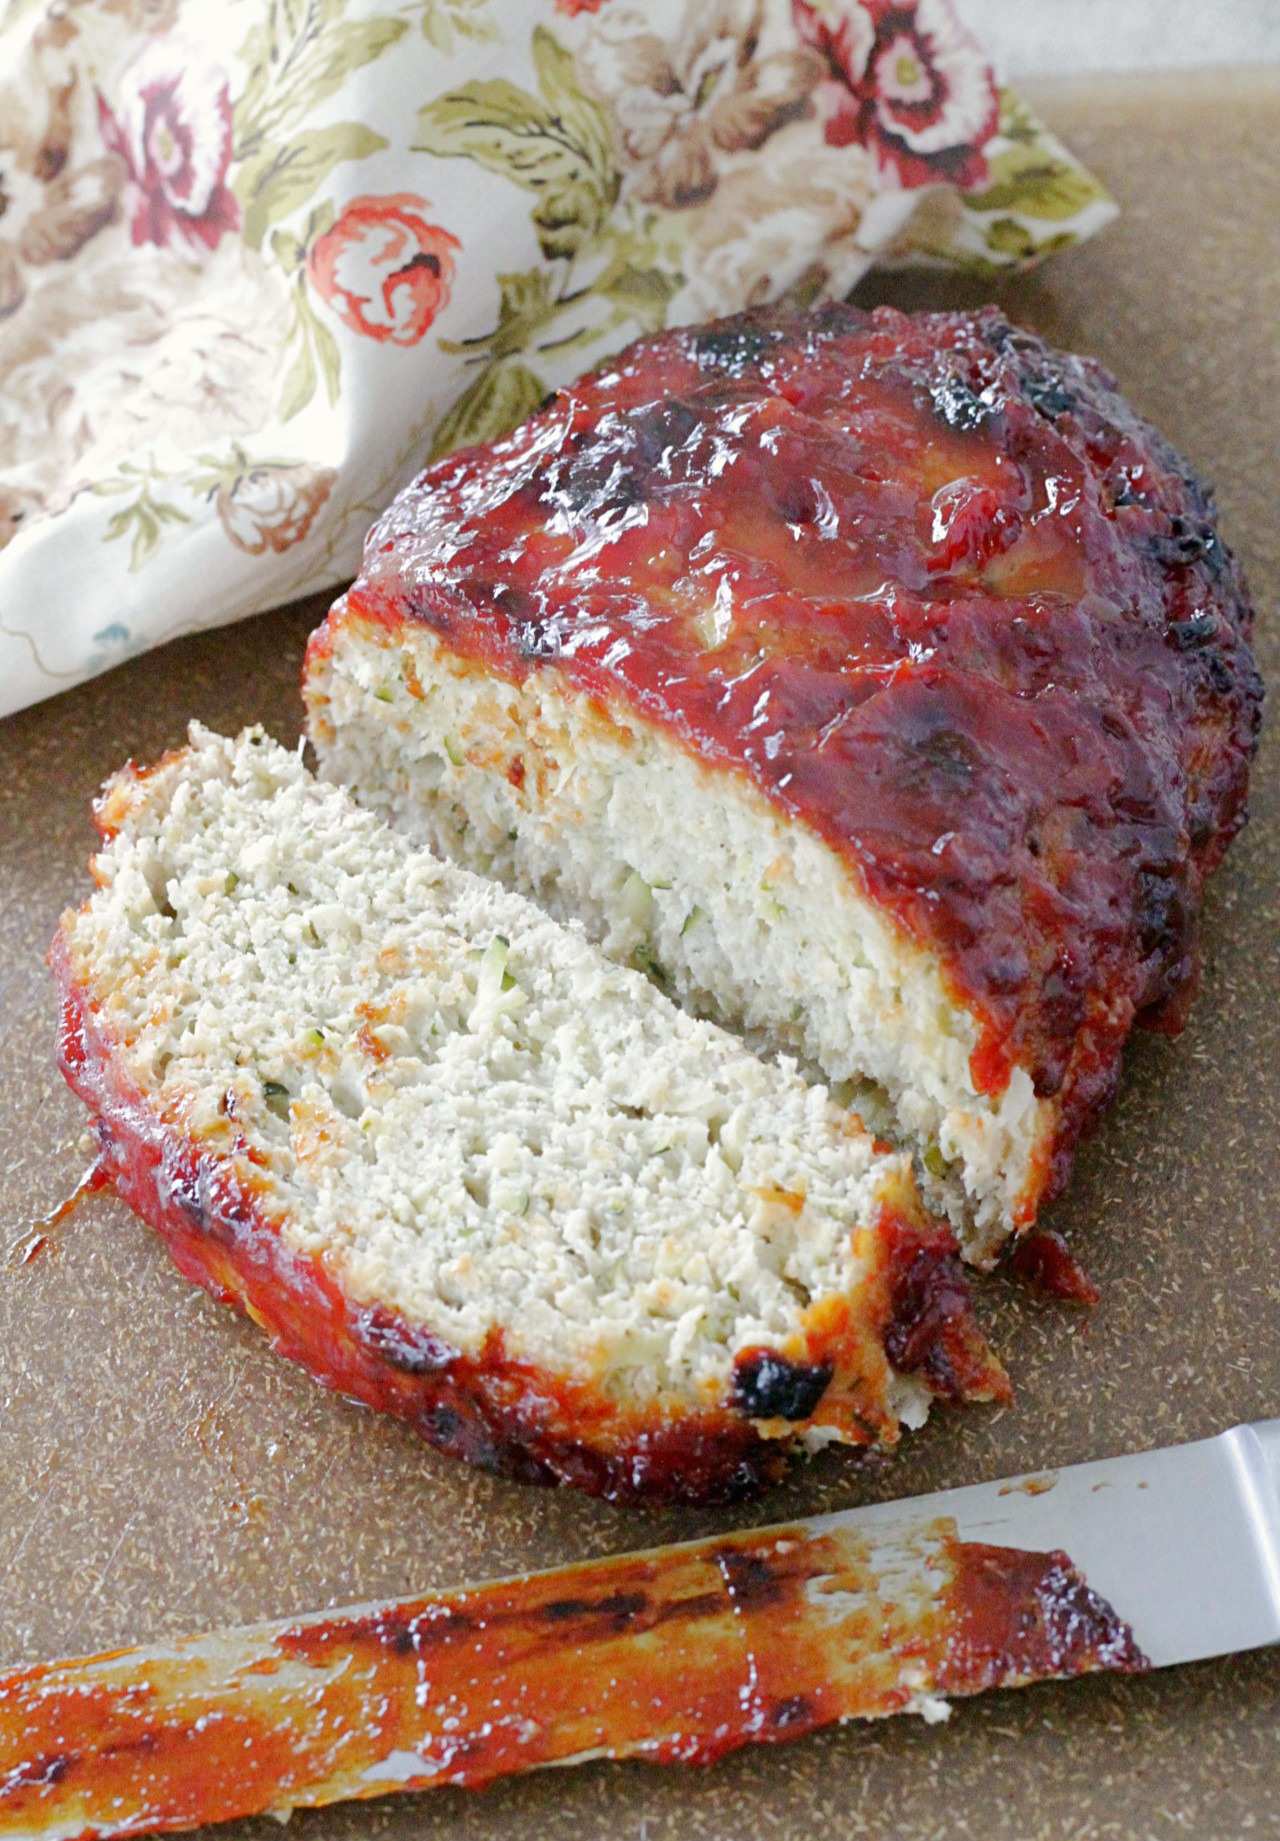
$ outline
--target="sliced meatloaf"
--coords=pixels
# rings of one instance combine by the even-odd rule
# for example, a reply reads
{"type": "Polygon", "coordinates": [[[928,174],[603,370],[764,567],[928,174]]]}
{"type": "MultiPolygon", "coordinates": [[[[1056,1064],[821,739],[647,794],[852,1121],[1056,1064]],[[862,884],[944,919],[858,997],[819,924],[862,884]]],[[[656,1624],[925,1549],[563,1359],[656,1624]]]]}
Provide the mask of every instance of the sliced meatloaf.
{"type": "Polygon", "coordinates": [[[1195,926],[1204,880],[1241,824],[1260,703],[1242,575],[1217,532],[1210,495],[1095,363],[1055,352],[995,311],[913,317],[834,306],[812,317],[769,311],[649,339],[555,399],[507,440],[446,458],[415,480],[369,534],[361,577],[312,640],[305,687],[321,769],[417,838],[585,923],[615,958],[641,965],[684,1002],[797,1055],[864,1108],[882,1094],[892,1130],[915,1151],[929,1197],[948,1211],[982,1264],[1063,1185],[1077,1139],[1111,1098],[1134,1020],[1178,1026],[1195,980],[1195,926]]]}
{"type": "Polygon", "coordinates": [[[106,789],[98,815],[107,845],[93,862],[97,893],[64,919],[51,956],[63,1001],[63,1071],[97,1117],[105,1164],[121,1195],[164,1236],[184,1273],[263,1323],[278,1347],[332,1386],[412,1420],[440,1448],[525,1479],[570,1482],[612,1497],[695,1500],[736,1491],[774,1473],[789,1447],[885,1440],[922,1419],[930,1400],[1004,1397],[1008,1383],[975,1325],[951,1232],[922,1213],[907,1159],[882,1147],[791,1067],[769,1065],[524,899],[418,849],[257,731],[232,742],[193,727],[190,745],[147,771],[124,770],[106,789]]]}

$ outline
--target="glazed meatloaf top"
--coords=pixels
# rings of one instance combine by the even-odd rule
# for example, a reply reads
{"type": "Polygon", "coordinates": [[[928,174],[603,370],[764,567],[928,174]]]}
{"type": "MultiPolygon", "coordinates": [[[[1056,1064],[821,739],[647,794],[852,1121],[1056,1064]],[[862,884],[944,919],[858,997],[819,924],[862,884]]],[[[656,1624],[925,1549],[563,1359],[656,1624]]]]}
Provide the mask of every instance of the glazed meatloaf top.
{"type": "Polygon", "coordinates": [[[834,306],[811,316],[769,311],[639,341],[613,364],[557,396],[505,442],[456,454],[425,472],[373,529],[351,609],[391,625],[424,622],[453,650],[512,680],[551,666],[576,690],[641,714],[703,760],[747,777],[784,814],[820,835],[907,937],[938,955],[948,988],[980,1021],[970,1072],[978,1092],[1001,1093],[1015,1065],[1060,1106],[1061,1142],[1050,1190],[1061,1183],[1074,1139],[1110,1096],[1135,1016],[1176,1029],[1195,981],[1195,921],[1203,882],[1240,826],[1262,702],[1242,572],[1217,533],[1211,495],[1171,446],[1124,402],[1099,364],[1054,351],[996,311],[915,316],[834,306]]]}

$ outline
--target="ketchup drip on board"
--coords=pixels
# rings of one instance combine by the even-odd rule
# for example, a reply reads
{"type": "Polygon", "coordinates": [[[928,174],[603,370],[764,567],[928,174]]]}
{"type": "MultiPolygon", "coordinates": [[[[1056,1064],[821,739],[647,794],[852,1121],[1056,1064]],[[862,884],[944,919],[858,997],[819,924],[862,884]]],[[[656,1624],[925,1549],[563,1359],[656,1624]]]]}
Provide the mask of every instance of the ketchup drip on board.
{"type": "Polygon", "coordinates": [[[112,1175],[105,1157],[100,1153],[81,1177],[72,1192],[45,1217],[34,1224],[25,1237],[11,1248],[6,1264],[11,1268],[25,1267],[44,1254],[50,1246],[53,1233],[91,1196],[111,1185],[112,1175]]]}

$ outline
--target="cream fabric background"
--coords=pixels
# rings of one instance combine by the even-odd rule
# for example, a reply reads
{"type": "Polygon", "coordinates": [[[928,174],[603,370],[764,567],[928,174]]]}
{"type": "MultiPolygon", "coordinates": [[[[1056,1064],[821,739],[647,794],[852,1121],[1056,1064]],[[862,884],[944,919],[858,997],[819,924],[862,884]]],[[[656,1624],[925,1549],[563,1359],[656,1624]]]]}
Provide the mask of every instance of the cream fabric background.
{"type": "Polygon", "coordinates": [[[1233,62],[1280,61],[1280,0],[956,0],[958,11],[988,49],[1006,78],[1094,70],[1102,71],[1233,62]]]}
{"type": "Polygon", "coordinates": [[[62,689],[167,639],[283,603],[353,574],[370,521],[429,454],[503,433],[554,389],[639,333],[732,311],[765,298],[842,296],[878,258],[1006,265],[1045,258],[1111,220],[1113,203],[1011,96],[1000,102],[982,46],[954,27],[949,0],[919,0],[918,24],[843,0],[495,0],[89,0],[14,0],[0,36],[0,715],[62,689]],[[922,82],[937,118],[916,120],[922,82]],[[935,95],[923,74],[934,64],[946,77],[935,95]],[[889,58],[904,32],[915,50],[889,58]]]}

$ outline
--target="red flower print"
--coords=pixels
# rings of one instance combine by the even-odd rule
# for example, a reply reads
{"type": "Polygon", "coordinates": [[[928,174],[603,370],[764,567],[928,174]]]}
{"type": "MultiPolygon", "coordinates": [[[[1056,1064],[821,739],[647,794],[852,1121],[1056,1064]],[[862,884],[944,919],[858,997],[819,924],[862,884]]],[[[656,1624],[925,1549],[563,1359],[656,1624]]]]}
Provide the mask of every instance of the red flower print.
{"type": "Polygon", "coordinates": [[[555,0],[555,10],[562,15],[575,16],[584,13],[589,13],[593,14],[599,11],[605,0],[555,0]]]}
{"type": "Polygon", "coordinates": [[[907,189],[947,181],[969,190],[982,185],[988,176],[984,149],[998,125],[998,102],[992,72],[977,43],[958,20],[950,0],[792,0],[798,36],[825,57],[829,76],[820,89],[826,142],[838,146],[860,143],[874,154],[882,171],[907,189]]]}
{"type": "Polygon", "coordinates": [[[427,220],[428,202],[410,193],[380,197],[364,196],[353,199],[332,227],[317,239],[308,254],[308,273],[313,286],[351,330],[377,340],[407,346],[419,341],[448,301],[454,271],[453,252],[462,248],[457,238],[427,220]]]}
{"type": "Polygon", "coordinates": [[[231,106],[226,78],[221,71],[202,62],[199,53],[176,39],[153,41],[123,74],[115,111],[98,95],[99,120],[106,147],[123,161],[126,170],[125,197],[133,243],[167,246],[179,237],[195,247],[214,249],[224,234],[240,226],[240,209],[225,180],[231,154],[231,106]]]}

